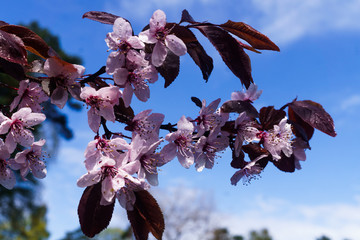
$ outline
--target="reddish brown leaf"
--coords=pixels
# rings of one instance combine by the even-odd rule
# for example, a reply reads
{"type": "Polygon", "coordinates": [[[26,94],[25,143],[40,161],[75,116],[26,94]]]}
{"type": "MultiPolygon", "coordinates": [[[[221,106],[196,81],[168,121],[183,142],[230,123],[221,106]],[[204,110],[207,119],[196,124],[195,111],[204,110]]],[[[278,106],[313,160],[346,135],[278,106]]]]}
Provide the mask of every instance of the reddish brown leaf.
{"type": "Polygon", "coordinates": [[[253,28],[247,24],[242,22],[234,22],[230,20],[229,19],[226,23],[219,25],[219,26],[237,36],[243,39],[248,42],[251,46],[257,49],[269,50],[280,51],[279,47],[275,44],[266,36],[253,28]]]}
{"type": "Polygon", "coordinates": [[[208,56],[206,52],[202,46],[198,41],[196,37],[192,32],[191,30],[182,26],[171,24],[171,26],[169,26],[169,29],[173,28],[172,29],[171,33],[173,33],[178,37],[185,43],[187,48],[187,52],[200,69],[202,71],[203,79],[207,81],[213,69],[213,62],[212,57],[208,56]]]}
{"type": "Polygon", "coordinates": [[[236,157],[235,152],[233,149],[232,154],[232,160],[230,165],[232,165],[230,166],[236,169],[241,169],[245,167],[245,166],[249,163],[244,160],[245,156],[244,152],[242,151],[240,151],[240,153],[238,157],[236,157]]]}
{"type": "Polygon", "coordinates": [[[260,109],[260,114],[259,119],[262,126],[263,130],[268,130],[273,129],[273,126],[279,124],[279,123],[286,115],[285,111],[281,110],[277,110],[272,106],[268,106],[270,107],[264,107],[260,109]]]}
{"type": "Polygon", "coordinates": [[[272,157],[271,160],[276,167],[280,170],[286,172],[294,172],[295,170],[295,158],[293,154],[289,157],[286,157],[282,151],[281,156],[282,157],[278,160],[272,160],[272,157]]]}
{"type": "Polygon", "coordinates": [[[150,230],[146,221],[138,210],[135,207],[133,211],[127,211],[127,215],[131,225],[134,235],[136,240],[147,240],[150,230]]]}
{"type": "Polygon", "coordinates": [[[21,39],[24,43],[27,50],[43,58],[48,58],[52,56],[54,56],[53,51],[42,38],[28,28],[22,26],[12,25],[6,25],[1,27],[0,28],[1,30],[14,34],[21,38],[21,39]]]}
{"type": "Polygon", "coordinates": [[[115,116],[117,121],[119,121],[123,123],[127,123],[128,122],[134,118],[134,112],[132,108],[130,106],[126,108],[124,102],[122,98],[119,99],[119,104],[114,106],[114,110],[115,116]]]}
{"type": "Polygon", "coordinates": [[[196,97],[191,97],[191,99],[195,104],[197,106],[200,108],[202,108],[202,103],[200,99],[196,97]]]}
{"type": "Polygon", "coordinates": [[[185,8],[182,12],[182,15],[180,23],[185,22],[194,23],[196,22],[185,8]]]}
{"type": "Polygon", "coordinates": [[[267,164],[272,158],[268,151],[260,146],[259,144],[254,143],[250,143],[248,144],[243,146],[242,148],[245,153],[247,153],[250,159],[250,160],[254,160],[260,156],[265,154],[269,155],[257,161],[257,164],[263,168],[263,169],[265,168],[267,164]]]}
{"type": "MultiPolygon", "coordinates": [[[[87,18],[96,21],[106,24],[108,24],[113,25],[116,19],[120,17],[119,16],[105,12],[97,11],[88,11],[90,12],[86,12],[82,17],[83,18],[87,18]]],[[[127,21],[126,18],[125,20],[127,21]]]]}
{"type": "Polygon", "coordinates": [[[248,101],[230,100],[226,102],[221,106],[221,111],[227,113],[235,112],[239,113],[246,112],[246,113],[249,117],[256,118],[260,115],[259,114],[255,107],[248,101]]]}
{"type": "Polygon", "coordinates": [[[198,29],[206,37],[207,37],[217,50],[225,63],[234,74],[236,76],[241,80],[242,84],[244,84],[247,89],[253,81],[251,73],[251,65],[249,56],[245,52],[242,47],[237,41],[237,40],[224,30],[212,24],[207,24],[199,24],[192,26],[198,29]]]}
{"type": "Polygon", "coordinates": [[[101,186],[101,182],[97,183],[97,184],[87,187],[84,191],[79,203],[78,210],[79,219],[82,232],[87,236],[92,238],[106,228],[109,224],[112,217],[115,201],[111,204],[104,206],[105,205],[100,205],[100,201],[102,197],[101,186]]]}
{"type": "Polygon", "coordinates": [[[253,51],[253,52],[261,54],[261,52],[256,50],[256,49],[238,40],[237,40],[240,45],[244,48],[248,50],[253,51]]]}
{"type": "Polygon", "coordinates": [[[19,64],[7,61],[5,59],[1,58],[0,59],[0,72],[7,74],[15,79],[20,81],[25,79],[26,77],[24,70],[24,68],[19,64]]]}
{"type": "Polygon", "coordinates": [[[288,112],[289,120],[290,120],[293,127],[293,131],[294,135],[301,138],[306,142],[308,142],[312,137],[314,132],[314,128],[304,121],[293,111],[291,107],[288,107],[288,112]]]}
{"type": "MultiPolygon", "coordinates": [[[[24,43],[23,42],[20,38],[15,35],[2,30],[0,30],[0,57],[10,62],[17,63],[22,65],[26,65],[27,63],[27,54],[24,43]]],[[[5,27],[9,25],[6,25],[2,27],[5,27]]]]}
{"type": "Polygon", "coordinates": [[[5,25],[9,25],[7,22],[1,21],[0,22],[0,27],[5,25]]]}
{"type": "MultiPolygon", "coordinates": [[[[151,194],[144,190],[142,191],[135,192],[136,198],[136,203],[135,201],[134,207],[139,213],[145,221],[147,226],[147,227],[156,239],[162,239],[162,236],[164,231],[165,225],[163,215],[161,210],[158,204],[151,194]]],[[[141,239],[136,239],[139,240],[141,239]]]]}
{"type": "Polygon", "coordinates": [[[338,134],[335,131],[334,123],[332,118],[324,109],[319,103],[314,102],[310,100],[305,100],[303,101],[295,101],[291,102],[288,106],[305,122],[309,124],[311,126],[333,137],[334,137],[338,134]]]}
{"type": "Polygon", "coordinates": [[[180,61],[180,60],[179,56],[176,55],[170,51],[168,51],[167,55],[165,60],[161,66],[156,68],[157,70],[165,80],[164,88],[165,87],[166,88],[175,80],[179,73],[180,61]]]}

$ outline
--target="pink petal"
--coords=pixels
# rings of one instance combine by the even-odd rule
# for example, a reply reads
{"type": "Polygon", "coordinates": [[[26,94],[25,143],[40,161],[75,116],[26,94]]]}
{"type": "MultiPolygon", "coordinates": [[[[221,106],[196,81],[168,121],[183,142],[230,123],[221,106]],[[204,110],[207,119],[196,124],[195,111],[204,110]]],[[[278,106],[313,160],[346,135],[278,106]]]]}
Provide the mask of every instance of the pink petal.
{"type": "Polygon", "coordinates": [[[159,42],[156,42],[151,58],[152,60],[152,64],[156,67],[158,67],[162,65],[162,64],[165,60],[167,55],[167,51],[166,46],[162,43],[158,41],[159,42]]]}
{"type": "Polygon", "coordinates": [[[97,183],[101,180],[101,172],[99,171],[93,171],[89,172],[80,177],[77,182],[77,186],[81,187],[85,187],[93,185],[97,183]]]}
{"type": "Polygon", "coordinates": [[[148,86],[148,85],[145,84],[140,87],[140,88],[136,86],[135,87],[134,91],[135,95],[140,101],[145,102],[150,98],[150,90],[148,86]]]}
{"type": "Polygon", "coordinates": [[[156,38],[150,31],[150,29],[148,29],[144,31],[139,33],[139,39],[143,42],[151,44],[155,44],[158,40],[156,38]]]}
{"type": "Polygon", "coordinates": [[[39,124],[43,122],[46,118],[45,114],[41,113],[31,113],[29,114],[23,118],[23,122],[25,127],[31,127],[39,124]]]}
{"type": "Polygon", "coordinates": [[[63,88],[65,87],[58,86],[53,92],[51,96],[51,103],[56,105],[57,106],[61,109],[64,107],[68,99],[68,94],[67,89],[63,88]]]}
{"type": "Polygon", "coordinates": [[[127,69],[125,68],[119,68],[117,69],[116,69],[113,75],[114,80],[115,84],[119,85],[121,87],[125,86],[125,84],[127,81],[129,73],[127,69]]]}
{"type": "Polygon", "coordinates": [[[100,125],[100,123],[101,117],[94,112],[96,111],[92,108],[88,111],[87,116],[88,114],[88,123],[90,128],[96,133],[98,132],[100,125]]]}
{"type": "Polygon", "coordinates": [[[124,19],[120,17],[121,18],[117,18],[114,23],[113,28],[114,33],[120,38],[122,39],[126,39],[131,36],[132,36],[132,29],[130,23],[128,22],[124,19]]]}
{"type": "Polygon", "coordinates": [[[187,49],[185,44],[181,39],[176,36],[172,34],[167,36],[166,35],[165,42],[166,45],[175,55],[180,56],[184,55],[187,53],[187,49]]]}
{"type": "Polygon", "coordinates": [[[132,48],[137,49],[142,49],[146,46],[145,45],[139,38],[140,37],[132,36],[128,38],[127,38],[126,42],[130,44],[132,48]]]}
{"type": "Polygon", "coordinates": [[[125,86],[124,90],[123,91],[123,96],[122,96],[124,103],[125,107],[129,107],[130,106],[133,94],[133,89],[131,85],[132,84],[127,83],[125,86]]]}
{"type": "Polygon", "coordinates": [[[110,121],[115,122],[115,118],[113,105],[107,102],[104,102],[99,110],[99,114],[107,120],[110,121]]]}
{"type": "Polygon", "coordinates": [[[159,9],[154,12],[150,20],[150,31],[155,31],[159,29],[164,28],[166,24],[166,17],[165,13],[161,10],[159,9]]]}
{"type": "Polygon", "coordinates": [[[2,171],[0,173],[0,184],[4,186],[4,187],[8,189],[12,189],[14,186],[16,182],[16,180],[14,172],[8,168],[2,168],[2,171]]]}
{"type": "Polygon", "coordinates": [[[170,161],[175,158],[177,151],[177,147],[175,143],[172,142],[166,145],[162,148],[161,153],[162,154],[164,155],[164,159],[167,161],[170,161]]]}

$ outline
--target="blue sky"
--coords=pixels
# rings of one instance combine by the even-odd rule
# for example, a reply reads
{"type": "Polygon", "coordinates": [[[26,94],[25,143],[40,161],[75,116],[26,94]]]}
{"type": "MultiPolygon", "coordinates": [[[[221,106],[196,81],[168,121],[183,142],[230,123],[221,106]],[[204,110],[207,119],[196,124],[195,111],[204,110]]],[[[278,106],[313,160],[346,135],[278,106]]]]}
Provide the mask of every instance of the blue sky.
{"type": "MultiPolygon", "coordinates": [[[[214,200],[213,219],[218,223],[229,228],[232,233],[246,235],[249,230],[267,227],[275,240],[293,240],[314,239],[324,234],[334,239],[358,239],[360,235],[359,225],[360,221],[360,166],[357,140],[360,130],[358,123],[360,103],[360,0],[341,1],[337,0],[254,0],[248,1],[184,0],[162,1],[158,0],[106,1],[51,1],[39,0],[35,1],[11,1],[1,7],[0,12],[1,20],[14,24],[36,20],[60,37],[62,46],[67,52],[81,56],[88,73],[93,73],[105,64],[108,53],[104,39],[107,32],[112,31],[110,26],[80,18],[82,14],[89,10],[106,11],[127,18],[137,33],[146,25],[154,10],[161,9],[165,11],[169,21],[179,21],[182,9],[187,9],[196,20],[223,23],[230,19],[234,21],[243,21],[266,34],[280,47],[281,52],[248,53],[252,60],[253,78],[263,93],[255,105],[259,107],[273,105],[278,108],[297,97],[301,100],[310,99],[320,103],[333,116],[338,137],[333,138],[317,131],[311,142],[312,151],[307,151],[307,160],[302,164],[303,169],[292,174],[284,173],[269,165],[261,175],[261,179],[254,181],[248,186],[239,185],[235,187],[230,185],[230,178],[235,171],[229,165],[231,158],[229,152],[225,152],[213,169],[197,173],[194,168],[182,169],[176,160],[163,167],[159,177],[160,185],[153,194],[161,196],[175,186],[187,196],[203,191],[214,200]]],[[[63,142],[56,162],[50,165],[48,176],[43,181],[45,186],[43,199],[48,205],[48,222],[52,240],[59,239],[67,231],[77,228],[78,224],[76,208],[83,189],[76,187],[76,179],[85,172],[83,154],[87,144],[94,136],[87,127],[86,111],[78,113],[65,109],[69,114],[70,125],[75,131],[76,138],[69,142],[63,142]]],[[[146,103],[134,102],[135,112],[150,108],[155,112],[166,113],[165,121],[176,122],[183,115],[195,117],[198,110],[189,100],[192,95],[209,102],[219,97],[224,101],[228,100],[232,91],[241,90],[240,82],[226,67],[207,40],[198,35],[209,55],[213,57],[215,68],[207,84],[203,82],[200,72],[188,56],[181,58],[181,71],[177,80],[168,89],[163,89],[163,79],[151,85],[151,99],[146,103]]],[[[126,216],[118,205],[112,224],[122,226],[126,223],[126,216]]]]}

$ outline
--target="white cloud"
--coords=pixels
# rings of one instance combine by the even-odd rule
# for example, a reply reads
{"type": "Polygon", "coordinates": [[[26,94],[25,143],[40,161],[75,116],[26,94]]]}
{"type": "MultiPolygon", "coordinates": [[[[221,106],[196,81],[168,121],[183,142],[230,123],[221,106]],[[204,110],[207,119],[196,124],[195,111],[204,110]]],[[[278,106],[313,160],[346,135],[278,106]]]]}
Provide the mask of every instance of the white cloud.
{"type": "Polygon", "coordinates": [[[340,105],[341,110],[344,111],[349,111],[357,109],[360,105],[360,95],[352,95],[342,100],[342,101],[340,105]]]}
{"type": "Polygon", "coordinates": [[[259,230],[263,228],[267,228],[274,239],[281,240],[286,240],[290,239],[294,240],[313,239],[322,235],[326,235],[332,239],[346,239],[344,238],[356,239],[360,234],[360,230],[357,225],[360,221],[360,201],[356,200],[354,204],[342,203],[337,203],[318,205],[304,205],[294,204],[281,199],[267,199],[259,197],[253,202],[253,208],[246,210],[238,215],[233,213],[229,214],[220,213],[217,217],[222,224],[221,225],[227,227],[234,234],[247,235],[250,230],[259,230]]]}
{"type": "Polygon", "coordinates": [[[360,0],[354,0],[345,1],[339,0],[269,0],[265,1],[261,0],[253,0],[253,4],[260,12],[259,16],[260,24],[263,28],[264,32],[271,33],[272,39],[278,43],[287,43],[293,41],[306,35],[311,35],[322,34],[334,30],[360,30],[360,21],[358,21],[358,17],[360,14],[360,0]]]}

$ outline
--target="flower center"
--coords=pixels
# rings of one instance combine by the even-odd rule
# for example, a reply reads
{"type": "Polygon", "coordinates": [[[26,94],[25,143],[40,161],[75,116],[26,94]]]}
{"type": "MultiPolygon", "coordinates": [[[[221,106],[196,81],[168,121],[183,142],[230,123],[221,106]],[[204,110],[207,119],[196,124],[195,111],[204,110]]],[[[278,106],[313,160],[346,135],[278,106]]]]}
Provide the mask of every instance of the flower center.
{"type": "Polygon", "coordinates": [[[118,46],[119,51],[123,54],[126,54],[131,48],[130,44],[129,44],[125,41],[120,41],[119,45],[118,46]]]}
{"type": "Polygon", "coordinates": [[[104,166],[102,167],[101,168],[102,173],[104,179],[105,178],[109,176],[111,176],[113,178],[117,175],[118,171],[114,166],[104,166]]]}
{"type": "Polygon", "coordinates": [[[94,108],[99,109],[100,105],[101,105],[102,99],[97,96],[91,96],[86,99],[86,103],[90,106],[94,108]]]}
{"type": "Polygon", "coordinates": [[[158,41],[163,41],[161,42],[165,41],[165,40],[167,33],[165,30],[166,29],[161,29],[157,31],[156,30],[155,36],[158,41]]]}

